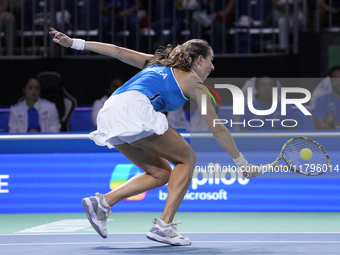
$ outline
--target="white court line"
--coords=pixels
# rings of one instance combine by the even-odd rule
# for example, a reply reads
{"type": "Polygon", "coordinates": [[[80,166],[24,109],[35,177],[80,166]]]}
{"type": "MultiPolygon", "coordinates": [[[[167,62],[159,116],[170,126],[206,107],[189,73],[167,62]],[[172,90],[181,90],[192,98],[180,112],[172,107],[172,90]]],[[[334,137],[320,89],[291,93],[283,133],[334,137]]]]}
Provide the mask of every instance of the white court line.
{"type": "MultiPolygon", "coordinates": [[[[4,244],[0,244],[0,246],[14,246],[19,245],[23,246],[27,245],[31,246],[46,245],[85,245],[92,244],[90,245],[99,244],[146,244],[155,243],[151,241],[145,242],[106,242],[102,241],[104,242],[80,242],[60,243],[20,243],[4,244]]],[[[193,243],[339,243],[340,245],[340,241],[283,241],[277,240],[279,241],[193,241],[193,243]]]]}
{"type": "MultiPolygon", "coordinates": [[[[316,137],[340,137],[340,132],[298,132],[264,133],[254,133],[248,132],[246,133],[232,133],[233,137],[238,137],[242,138],[247,137],[256,137],[254,138],[263,137],[295,137],[299,136],[316,137]]],[[[0,135],[0,140],[35,140],[56,139],[83,139],[88,140],[89,138],[88,134],[22,134],[20,135],[0,135]]],[[[181,133],[182,137],[187,138],[213,138],[213,133],[181,133]]]]}
{"type": "MultiPolygon", "coordinates": [[[[188,234],[340,234],[340,232],[183,232],[181,233],[188,234]]],[[[38,236],[42,235],[46,236],[61,235],[96,235],[98,234],[94,231],[96,230],[88,229],[94,232],[92,233],[41,233],[37,233],[17,234],[0,234],[0,236],[34,236],[34,235],[38,236]]],[[[108,233],[108,235],[130,235],[137,234],[146,235],[146,232],[132,232],[130,233],[108,233]]]]}

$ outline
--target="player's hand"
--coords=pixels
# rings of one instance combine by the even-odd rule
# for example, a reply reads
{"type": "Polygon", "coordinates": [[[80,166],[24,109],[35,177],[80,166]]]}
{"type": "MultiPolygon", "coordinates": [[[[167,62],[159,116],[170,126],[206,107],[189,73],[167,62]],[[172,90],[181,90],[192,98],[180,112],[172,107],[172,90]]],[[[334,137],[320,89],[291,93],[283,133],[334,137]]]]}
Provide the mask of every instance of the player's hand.
{"type": "Polygon", "coordinates": [[[73,39],[51,27],[49,28],[52,30],[48,32],[53,35],[54,35],[53,42],[60,44],[62,46],[67,47],[71,47],[73,43],[73,39]]]}
{"type": "Polygon", "coordinates": [[[247,166],[240,170],[242,171],[244,176],[248,179],[250,178],[254,178],[261,174],[261,171],[258,166],[252,165],[253,164],[248,164],[247,166]]]}

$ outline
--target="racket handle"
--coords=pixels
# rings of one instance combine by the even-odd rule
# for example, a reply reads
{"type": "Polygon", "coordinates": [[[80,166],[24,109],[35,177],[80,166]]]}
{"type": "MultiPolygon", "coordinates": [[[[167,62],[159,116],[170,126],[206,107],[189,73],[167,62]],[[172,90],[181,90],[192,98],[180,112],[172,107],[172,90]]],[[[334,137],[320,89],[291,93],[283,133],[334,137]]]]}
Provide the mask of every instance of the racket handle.
{"type": "Polygon", "coordinates": [[[243,176],[246,178],[248,178],[250,174],[246,172],[243,172],[243,176]]]}
{"type": "MultiPolygon", "coordinates": [[[[270,169],[272,166],[272,164],[265,164],[267,165],[263,165],[259,166],[259,169],[261,173],[263,173],[269,170],[270,170],[270,169]]],[[[249,178],[250,174],[251,173],[249,173],[245,171],[244,170],[243,175],[245,178],[249,178]]]]}

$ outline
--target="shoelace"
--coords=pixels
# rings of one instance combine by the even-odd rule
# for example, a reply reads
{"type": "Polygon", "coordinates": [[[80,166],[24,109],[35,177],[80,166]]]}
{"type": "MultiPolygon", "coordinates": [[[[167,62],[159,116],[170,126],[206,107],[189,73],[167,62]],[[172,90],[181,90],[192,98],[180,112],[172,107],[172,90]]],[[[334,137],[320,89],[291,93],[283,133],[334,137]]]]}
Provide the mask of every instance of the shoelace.
{"type": "MultiPolygon", "coordinates": [[[[179,234],[177,230],[177,226],[178,224],[182,224],[182,221],[176,221],[178,222],[170,223],[169,224],[172,228],[176,234],[179,234]]],[[[157,224],[157,221],[159,221],[155,218],[154,217],[153,223],[156,224],[157,224]]]]}
{"type": "Polygon", "coordinates": [[[169,224],[173,227],[172,228],[176,234],[179,234],[177,230],[177,224],[182,224],[182,222],[180,221],[172,223],[169,224]]]}

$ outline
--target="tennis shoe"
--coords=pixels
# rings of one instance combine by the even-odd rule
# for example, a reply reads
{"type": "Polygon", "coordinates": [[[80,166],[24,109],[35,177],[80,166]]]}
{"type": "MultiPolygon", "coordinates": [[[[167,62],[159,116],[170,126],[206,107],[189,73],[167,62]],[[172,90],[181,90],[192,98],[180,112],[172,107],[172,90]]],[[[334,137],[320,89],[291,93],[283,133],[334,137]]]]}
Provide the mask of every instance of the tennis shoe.
{"type": "Polygon", "coordinates": [[[177,230],[176,225],[182,223],[181,221],[173,223],[168,224],[166,223],[162,220],[158,219],[154,219],[153,222],[155,225],[150,230],[146,237],[151,240],[176,246],[184,246],[191,245],[191,241],[188,237],[183,237],[177,230]]]}
{"type": "Polygon", "coordinates": [[[88,219],[93,227],[100,236],[104,238],[107,238],[107,230],[106,225],[108,216],[112,213],[110,209],[110,207],[104,205],[103,200],[105,199],[102,194],[96,192],[96,196],[85,198],[82,199],[82,204],[84,208],[87,215],[88,219]]]}

